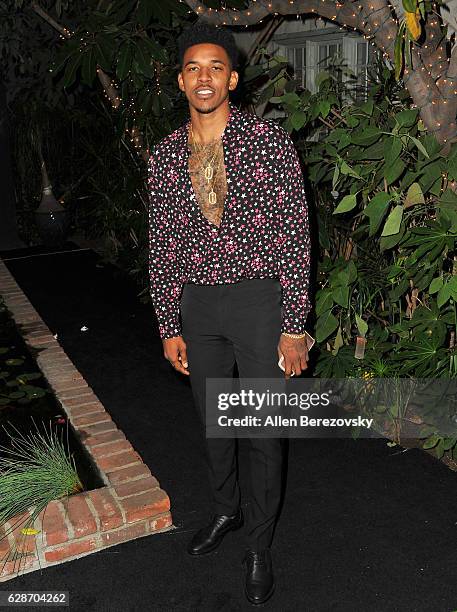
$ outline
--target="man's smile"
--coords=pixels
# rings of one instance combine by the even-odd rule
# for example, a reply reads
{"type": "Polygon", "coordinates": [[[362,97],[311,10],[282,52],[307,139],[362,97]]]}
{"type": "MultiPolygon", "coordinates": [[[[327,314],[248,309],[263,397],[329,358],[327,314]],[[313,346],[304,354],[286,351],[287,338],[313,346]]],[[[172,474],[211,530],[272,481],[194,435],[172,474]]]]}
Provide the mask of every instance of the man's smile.
{"type": "Polygon", "coordinates": [[[195,90],[195,92],[198,98],[203,99],[207,99],[211,97],[215,94],[214,90],[208,87],[201,87],[195,90]]]}

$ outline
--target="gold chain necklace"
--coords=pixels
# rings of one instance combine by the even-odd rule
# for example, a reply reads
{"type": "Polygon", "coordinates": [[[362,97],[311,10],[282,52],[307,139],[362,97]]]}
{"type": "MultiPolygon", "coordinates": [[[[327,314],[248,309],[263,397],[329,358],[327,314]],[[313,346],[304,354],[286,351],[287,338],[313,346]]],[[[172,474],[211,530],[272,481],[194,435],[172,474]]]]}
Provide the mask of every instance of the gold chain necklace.
{"type": "Polygon", "coordinates": [[[216,171],[214,174],[214,179],[209,193],[208,194],[208,201],[211,205],[215,205],[217,201],[217,195],[215,191],[214,190],[215,185],[221,164],[222,163],[223,155],[221,155],[216,171]]]}
{"type": "MultiPolygon", "coordinates": [[[[213,166],[214,161],[218,152],[218,146],[216,146],[213,155],[211,159],[207,161],[207,165],[204,169],[204,176],[208,184],[213,177],[214,173],[213,166]]],[[[193,131],[192,124],[191,122],[190,126],[190,130],[192,139],[192,144],[194,145],[196,154],[198,159],[201,166],[205,166],[200,153],[205,149],[196,142],[193,131]]]]}
{"type": "MultiPolygon", "coordinates": [[[[224,156],[222,154],[217,167],[216,171],[214,171],[213,164],[219,151],[219,139],[216,141],[217,145],[211,159],[207,161],[207,165],[204,169],[204,175],[208,185],[213,178],[213,181],[208,194],[208,201],[211,205],[215,205],[217,202],[217,195],[214,189],[218,174],[221,166],[222,160],[224,156]]],[[[190,131],[192,139],[192,143],[194,146],[197,159],[202,167],[205,165],[199,153],[205,149],[196,142],[193,131],[192,122],[190,125],[190,131]]]]}

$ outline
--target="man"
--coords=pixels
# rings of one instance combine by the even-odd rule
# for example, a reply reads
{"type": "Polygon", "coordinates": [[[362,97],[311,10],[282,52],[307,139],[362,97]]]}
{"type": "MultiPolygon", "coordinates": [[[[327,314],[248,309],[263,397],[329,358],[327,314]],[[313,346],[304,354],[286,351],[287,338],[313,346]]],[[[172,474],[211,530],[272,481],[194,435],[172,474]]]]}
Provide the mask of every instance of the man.
{"type": "MultiPolygon", "coordinates": [[[[288,134],[277,124],[239,111],[229,101],[229,92],[235,89],[238,82],[236,46],[232,34],[207,24],[199,23],[184,32],[179,41],[181,68],[177,83],[189,102],[190,120],[159,143],[151,154],[148,171],[150,198],[150,251],[149,262],[152,300],[157,317],[165,356],[177,371],[189,376],[196,406],[205,423],[205,378],[231,378],[236,362],[240,378],[289,377],[307,368],[308,355],[304,327],[310,307],[308,292],[310,260],[310,243],[307,205],[298,157],[288,134]],[[284,356],[284,376],[278,366],[278,359],[284,356]]],[[[214,508],[213,520],[195,534],[187,550],[194,556],[214,551],[228,531],[240,528],[244,520],[247,543],[245,592],[249,601],[256,604],[266,601],[274,591],[274,578],[270,548],[280,500],[282,455],[280,438],[250,439],[251,499],[244,518],[241,511],[236,464],[236,439],[207,438],[207,451],[214,508]]]]}

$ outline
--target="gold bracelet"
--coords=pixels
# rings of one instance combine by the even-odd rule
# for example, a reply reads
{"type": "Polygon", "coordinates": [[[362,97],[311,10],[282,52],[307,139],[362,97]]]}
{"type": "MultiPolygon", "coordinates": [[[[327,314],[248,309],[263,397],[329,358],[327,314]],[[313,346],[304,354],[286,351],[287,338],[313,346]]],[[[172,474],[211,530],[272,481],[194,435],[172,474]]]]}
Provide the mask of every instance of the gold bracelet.
{"type": "Polygon", "coordinates": [[[294,334],[283,332],[282,331],[282,335],[284,335],[291,338],[298,339],[304,338],[306,337],[306,333],[302,334],[294,334]]]}

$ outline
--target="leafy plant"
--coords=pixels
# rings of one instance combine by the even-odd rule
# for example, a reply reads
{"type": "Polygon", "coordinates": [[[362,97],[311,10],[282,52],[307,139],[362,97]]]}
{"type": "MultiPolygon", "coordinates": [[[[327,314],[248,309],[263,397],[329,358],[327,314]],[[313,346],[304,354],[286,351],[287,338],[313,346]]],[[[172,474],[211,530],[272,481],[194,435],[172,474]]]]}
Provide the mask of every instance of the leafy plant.
{"type": "MultiPolygon", "coordinates": [[[[396,82],[393,73],[383,67],[363,102],[341,103],[341,85],[325,74],[318,77],[318,92],[286,91],[270,100],[284,111],[283,125],[294,137],[301,152],[317,213],[320,248],[317,277],[315,334],[320,351],[315,372],[320,377],[349,377],[368,373],[378,377],[452,378],[457,376],[455,338],[457,331],[456,301],[457,297],[457,215],[456,210],[457,144],[453,144],[446,156],[433,136],[427,133],[407,92],[396,82]],[[357,343],[364,347],[361,354],[356,352],[357,343]]],[[[426,440],[427,447],[435,441],[438,454],[452,450],[456,442],[436,435],[426,440]]]]}
{"type": "Polygon", "coordinates": [[[60,436],[51,426],[39,426],[33,421],[34,428],[27,435],[14,428],[3,427],[10,439],[10,444],[0,447],[0,525],[3,529],[2,539],[10,533],[19,531],[20,537],[16,536],[16,547],[4,555],[3,562],[12,561],[20,567],[20,563],[28,548],[21,541],[38,533],[34,522],[51,501],[69,496],[83,489],[72,457],[68,452],[68,436],[64,441],[62,429],[60,436]]]}

